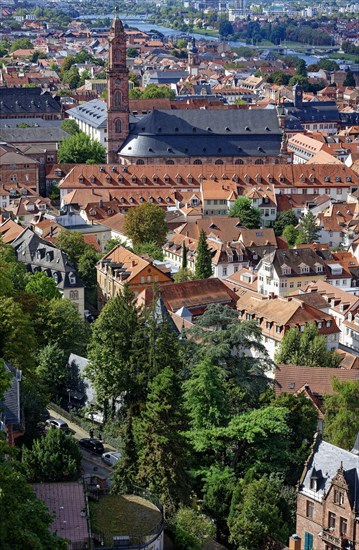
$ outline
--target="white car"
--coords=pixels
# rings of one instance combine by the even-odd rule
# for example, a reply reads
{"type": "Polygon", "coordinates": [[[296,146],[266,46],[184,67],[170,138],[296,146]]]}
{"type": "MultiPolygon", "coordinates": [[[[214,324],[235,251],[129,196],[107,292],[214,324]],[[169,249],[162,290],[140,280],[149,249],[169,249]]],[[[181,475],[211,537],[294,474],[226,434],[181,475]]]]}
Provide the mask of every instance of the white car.
{"type": "Polygon", "coordinates": [[[47,420],[46,421],[46,426],[62,430],[68,430],[68,424],[64,421],[61,419],[57,419],[51,418],[47,420]]]}
{"type": "Polygon", "coordinates": [[[120,457],[120,453],[118,452],[106,452],[102,454],[102,459],[106,464],[110,466],[114,466],[116,464],[120,457]]]}

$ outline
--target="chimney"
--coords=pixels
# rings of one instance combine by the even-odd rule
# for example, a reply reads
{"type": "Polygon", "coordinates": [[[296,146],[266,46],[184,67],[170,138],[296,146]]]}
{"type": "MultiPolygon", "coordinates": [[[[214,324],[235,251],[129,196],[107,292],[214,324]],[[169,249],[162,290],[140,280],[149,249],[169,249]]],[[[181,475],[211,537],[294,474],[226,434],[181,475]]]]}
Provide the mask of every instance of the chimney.
{"type": "Polygon", "coordinates": [[[132,268],[136,266],[137,265],[136,261],[132,260],[131,262],[131,266],[132,268]]]}
{"type": "Polygon", "coordinates": [[[301,550],[301,539],[297,534],[293,534],[290,538],[289,543],[289,550],[301,550]]]}

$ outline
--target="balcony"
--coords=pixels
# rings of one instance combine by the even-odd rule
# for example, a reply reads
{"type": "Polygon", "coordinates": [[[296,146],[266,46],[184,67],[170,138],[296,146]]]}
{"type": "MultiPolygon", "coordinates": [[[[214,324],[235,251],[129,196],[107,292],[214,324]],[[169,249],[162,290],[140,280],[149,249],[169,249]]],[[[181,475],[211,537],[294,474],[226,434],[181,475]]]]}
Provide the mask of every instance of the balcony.
{"type": "Polygon", "coordinates": [[[334,529],[330,528],[327,528],[323,527],[321,533],[319,533],[319,535],[324,542],[330,543],[338,546],[338,548],[341,548],[342,542],[342,538],[334,536],[333,533],[334,529]]]}

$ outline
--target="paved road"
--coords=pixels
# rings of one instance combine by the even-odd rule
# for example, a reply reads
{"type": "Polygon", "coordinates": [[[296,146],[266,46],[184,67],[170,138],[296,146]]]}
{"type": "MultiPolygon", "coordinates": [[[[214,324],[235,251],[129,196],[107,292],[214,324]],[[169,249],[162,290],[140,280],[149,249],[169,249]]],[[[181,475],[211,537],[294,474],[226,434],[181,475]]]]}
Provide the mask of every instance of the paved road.
{"type": "MultiPolygon", "coordinates": [[[[85,450],[81,449],[83,457],[82,464],[83,470],[85,475],[98,475],[107,479],[111,478],[112,468],[108,466],[102,461],[101,457],[88,452],[85,450]]],[[[67,422],[69,429],[69,433],[71,433],[76,440],[89,437],[89,433],[81,427],[65,418],[49,408],[49,413],[52,418],[59,418],[67,422]]],[[[104,444],[105,451],[115,451],[116,449],[110,445],[104,444]]]]}

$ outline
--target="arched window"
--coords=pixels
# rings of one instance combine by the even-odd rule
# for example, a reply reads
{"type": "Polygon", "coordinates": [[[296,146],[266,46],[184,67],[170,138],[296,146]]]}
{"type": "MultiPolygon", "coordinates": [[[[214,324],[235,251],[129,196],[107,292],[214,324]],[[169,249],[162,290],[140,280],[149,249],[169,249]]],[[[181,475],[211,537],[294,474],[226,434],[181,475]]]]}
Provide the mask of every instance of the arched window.
{"type": "Polygon", "coordinates": [[[244,164],[244,161],[241,159],[236,159],[235,162],[236,165],[240,165],[244,164]]]}
{"type": "Polygon", "coordinates": [[[168,165],[174,165],[174,161],[172,160],[167,160],[165,164],[168,165]]]}
{"type": "Polygon", "coordinates": [[[121,121],[120,119],[116,119],[115,122],[115,132],[117,133],[121,133],[121,121]]]}
{"type": "Polygon", "coordinates": [[[257,159],[255,162],[256,165],[263,164],[264,164],[264,161],[261,159],[257,159]]]}
{"type": "Polygon", "coordinates": [[[122,102],[122,95],[120,91],[115,91],[114,96],[114,106],[116,107],[120,107],[122,102]]]}
{"type": "Polygon", "coordinates": [[[145,163],[143,159],[137,159],[136,161],[136,165],[144,165],[145,163]]]}
{"type": "Polygon", "coordinates": [[[224,164],[223,160],[219,159],[215,161],[215,164],[218,165],[222,165],[224,164]]]}
{"type": "Polygon", "coordinates": [[[195,159],[193,164],[196,165],[202,165],[202,160],[198,159],[195,159]]]}
{"type": "Polygon", "coordinates": [[[121,62],[121,52],[119,48],[116,48],[114,51],[114,57],[115,61],[119,62],[120,60],[121,62]]]}

